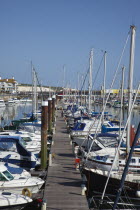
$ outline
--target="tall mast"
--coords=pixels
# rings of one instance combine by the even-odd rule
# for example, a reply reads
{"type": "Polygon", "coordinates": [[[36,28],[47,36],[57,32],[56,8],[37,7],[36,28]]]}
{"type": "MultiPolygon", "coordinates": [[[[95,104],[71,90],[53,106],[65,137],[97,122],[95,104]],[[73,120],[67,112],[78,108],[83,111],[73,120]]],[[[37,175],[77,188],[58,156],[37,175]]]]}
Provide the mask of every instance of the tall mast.
{"type": "Polygon", "coordinates": [[[120,119],[120,123],[119,136],[121,136],[121,130],[122,116],[123,103],[124,89],[124,74],[125,68],[123,65],[122,70],[122,76],[121,89],[121,106],[120,119]]]}
{"type": "Polygon", "coordinates": [[[32,79],[32,109],[33,115],[37,115],[35,114],[36,112],[36,89],[35,85],[36,87],[35,75],[35,71],[31,60],[31,65],[32,79]]]}
{"type": "MultiPolygon", "coordinates": [[[[105,104],[105,99],[106,89],[105,91],[106,87],[106,82],[105,84],[106,80],[106,56],[107,52],[105,50],[104,55],[104,73],[103,86],[103,108],[105,104]]],[[[103,112],[102,122],[104,122],[104,114],[103,112]]]]}
{"type": "Polygon", "coordinates": [[[65,88],[65,65],[63,65],[63,102],[64,100],[65,88]]]}
{"type": "MultiPolygon", "coordinates": [[[[130,28],[131,28],[131,36],[130,51],[130,56],[129,71],[128,87],[128,113],[131,114],[130,112],[132,103],[133,89],[133,79],[134,63],[134,58],[135,42],[135,36],[136,28],[133,24],[130,28]]],[[[130,149],[130,133],[131,119],[131,115],[128,122],[127,131],[127,144],[126,155],[128,156],[130,149]]]]}
{"type": "Polygon", "coordinates": [[[33,94],[34,96],[33,92],[34,88],[33,87],[33,65],[31,60],[31,68],[32,82],[32,114],[34,111],[34,99],[33,94]]]}
{"type": "Polygon", "coordinates": [[[77,96],[77,102],[79,107],[79,72],[77,73],[78,79],[78,85],[77,83],[78,89],[77,87],[78,91],[77,96]]]}
{"type": "Polygon", "coordinates": [[[93,62],[93,49],[91,49],[89,63],[89,97],[88,106],[89,112],[91,109],[91,103],[92,89],[92,76],[93,62]]]}
{"type": "Polygon", "coordinates": [[[140,134],[139,136],[140,132],[140,123],[139,123],[135,137],[133,142],[132,145],[127,161],[125,165],[125,166],[122,176],[119,187],[117,193],[114,203],[112,210],[115,210],[117,206],[117,204],[121,195],[121,194],[124,184],[126,177],[129,167],[131,161],[132,155],[133,154],[136,143],[138,141],[140,134]]]}
{"type": "Polygon", "coordinates": [[[36,77],[35,70],[33,67],[33,112],[36,118],[37,106],[37,99],[36,101],[37,97],[37,86],[36,77]]]}
{"type": "MultiPolygon", "coordinates": [[[[81,91],[80,104],[82,107],[83,103],[83,98],[84,92],[83,94],[84,91],[81,87],[81,91]]],[[[81,86],[82,88],[83,78],[83,73],[81,76],[81,86]]]]}

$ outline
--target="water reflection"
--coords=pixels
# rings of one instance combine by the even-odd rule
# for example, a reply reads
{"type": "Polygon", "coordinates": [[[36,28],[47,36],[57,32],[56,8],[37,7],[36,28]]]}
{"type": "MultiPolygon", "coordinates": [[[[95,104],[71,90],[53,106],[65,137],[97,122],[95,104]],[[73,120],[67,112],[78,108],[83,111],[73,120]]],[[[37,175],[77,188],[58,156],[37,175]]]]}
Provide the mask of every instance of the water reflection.
{"type": "MultiPolygon", "coordinates": [[[[140,110],[138,109],[134,109],[132,112],[132,123],[135,127],[136,129],[140,121],[140,110]]],[[[112,114],[112,117],[118,119],[119,121],[120,117],[121,110],[120,108],[106,107],[106,110],[104,110],[110,114],[112,114]]],[[[128,112],[127,109],[123,109],[123,123],[125,124],[127,120],[128,116],[128,112]]],[[[95,107],[94,105],[94,110],[97,111],[101,111],[102,107],[98,105],[96,105],[95,107]]]]}
{"type": "MultiPolygon", "coordinates": [[[[12,120],[16,120],[21,118],[24,117],[24,113],[30,113],[32,110],[32,105],[30,104],[13,104],[15,105],[11,106],[0,107],[0,125],[2,126],[10,124],[12,120]]],[[[134,109],[132,113],[132,124],[136,125],[135,126],[136,129],[140,120],[140,110],[134,109]]],[[[120,108],[106,107],[106,111],[110,114],[112,114],[112,117],[118,119],[120,118],[120,108]]],[[[127,119],[128,115],[127,113],[127,109],[124,109],[123,112],[123,122],[125,123],[127,119]]],[[[95,107],[94,105],[94,110],[97,111],[101,111],[102,106],[97,105],[95,107]]]]}
{"type": "Polygon", "coordinates": [[[30,113],[32,110],[32,105],[30,104],[13,104],[15,105],[2,107],[0,109],[0,126],[2,127],[6,125],[9,125],[10,124],[12,120],[17,120],[23,117],[24,117],[24,113],[30,113]]]}

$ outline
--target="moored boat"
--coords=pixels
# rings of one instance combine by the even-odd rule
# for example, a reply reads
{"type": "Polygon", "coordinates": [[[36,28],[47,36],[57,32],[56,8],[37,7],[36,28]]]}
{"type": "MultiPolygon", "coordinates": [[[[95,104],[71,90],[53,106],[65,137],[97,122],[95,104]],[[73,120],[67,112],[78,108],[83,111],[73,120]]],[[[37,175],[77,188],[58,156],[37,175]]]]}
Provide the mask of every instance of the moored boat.
{"type": "Polygon", "coordinates": [[[16,176],[15,177],[8,171],[6,166],[2,165],[1,164],[0,171],[0,191],[6,191],[19,194],[24,194],[25,189],[28,193],[30,197],[32,193],[37,193],[40,189],[44,183],[44,180],[41,179],[36,177],[28,177],[24,176],[20,177],[16,176]]]}
{"type": "Polygon", "coordinates": [[[33,201],[30,197],[26,196],[13,193],[9,192],[0,192],[0,209],[5,210],[10,210],[8,209],[16,210],[20,210],[26,206],[27,207],[29,203],[30,205],[33,201]]]}

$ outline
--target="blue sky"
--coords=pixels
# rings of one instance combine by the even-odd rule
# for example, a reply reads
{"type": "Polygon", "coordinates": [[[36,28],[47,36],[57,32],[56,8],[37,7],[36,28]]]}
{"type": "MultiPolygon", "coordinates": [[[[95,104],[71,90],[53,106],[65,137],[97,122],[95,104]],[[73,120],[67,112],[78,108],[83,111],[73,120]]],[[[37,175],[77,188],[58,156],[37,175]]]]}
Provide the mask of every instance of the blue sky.
{"type": "MultiPolygon", "coordinates": [[[[4,78],[9,78],[13,76],[20,83],[31,83],[31,78],[30,61],[32,60],[40,81],[43,85],[54,86],[63,86],[63,67],[65,64],[65,84],[74,88],[77,87],[78,74],[81,82],[82,75],[85,75],[89,65],[89,54],[92,47],[94,51],[93,72],[93,80],[98,69],[103,53],[102,51],[107,51],[107,70],[106,87],[109,88],[120,56],[131,24],[135,24],[136,28],[136,41],[135,58],[134,81],[134,86],[137,86],[138,82],[140,79],[140,11],[139,13],[140,4],[140,0],[0,0],[0,75],[4,78]]],[[[125,86],[127,87],[129,60],[129,47],[130,43],[129,42],[120,67],[114,87],[115,88],[119,87],[121,75],[121,66],[126,65],[125,82],[125,86]]],[[[103,65],[102,65],[95,83],[94,86],[97,90],[100,88],[103,82],[103,65]]]]}

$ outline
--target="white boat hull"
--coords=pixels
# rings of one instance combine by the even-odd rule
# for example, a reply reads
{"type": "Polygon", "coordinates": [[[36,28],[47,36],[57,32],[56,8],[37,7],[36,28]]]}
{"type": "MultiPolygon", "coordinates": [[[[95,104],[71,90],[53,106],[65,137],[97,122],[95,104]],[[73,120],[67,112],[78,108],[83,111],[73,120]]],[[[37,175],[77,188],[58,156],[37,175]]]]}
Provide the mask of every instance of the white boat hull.
{"type": "Polygon", "coordinates": [[[11,181],[4,181],[6,182],[0,181],[0,191],[10,192],[13,193],[22,194],[23,189],[28,189],[31,193],[35,193],[39,192],[39,191],[42,186],[44,182],[42,179],[38,178],[34,178],[30,177],[32,178],[19,179],[15,179],[11,181]]]}

